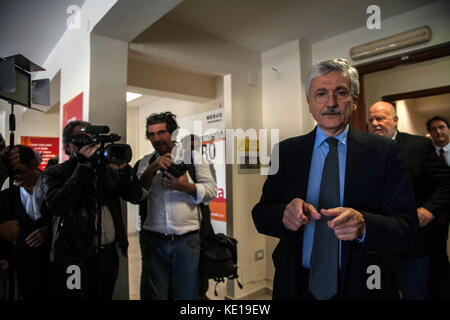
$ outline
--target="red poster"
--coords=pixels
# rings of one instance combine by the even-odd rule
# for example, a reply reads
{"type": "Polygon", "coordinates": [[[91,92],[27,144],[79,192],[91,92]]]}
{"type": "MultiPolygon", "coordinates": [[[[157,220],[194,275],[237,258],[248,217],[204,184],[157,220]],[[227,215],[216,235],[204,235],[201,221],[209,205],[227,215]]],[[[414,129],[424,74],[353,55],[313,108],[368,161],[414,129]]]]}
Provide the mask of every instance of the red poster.
{"type": "MultiPolygon", "coordinates": [[[[63,105],[63,111],[62,128],[64,128],[68,122],[70,122],[76,120],[83,120],[83,93],[80,93],[80,94],[73,98],[69,101],[63,105]]],[[[62,161],[64,161],[68,159],[67,155],[63,154],[62,161]]]]}
{"type": "Polygon", "coordinates": [[[226,222],[226,200],[224,197],[224,192],[222,188],[218,188],[218,196],[210,202],[211,219],[226,222]]]}
{"type": "Polygon", "coordinates": [[[59,138],[55,137],[41,137],[21,136],[21,144],[28,146],[39,153],[42,157],[42,161],[39,167],[40,170],[44,170],[47,164],[48,160],[58,156],[59,152],[59,138]]]}

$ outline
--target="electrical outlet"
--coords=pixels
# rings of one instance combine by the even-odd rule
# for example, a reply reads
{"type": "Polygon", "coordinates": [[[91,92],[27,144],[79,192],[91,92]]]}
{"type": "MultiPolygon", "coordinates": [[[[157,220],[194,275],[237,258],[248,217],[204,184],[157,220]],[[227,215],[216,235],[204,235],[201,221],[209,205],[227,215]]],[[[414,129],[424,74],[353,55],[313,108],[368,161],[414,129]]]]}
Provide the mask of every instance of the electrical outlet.
{"type": "Polygon", "coordinates": [[[259,250],[255,252],[255,261],[264,259],[264,250],[259,250]]]}

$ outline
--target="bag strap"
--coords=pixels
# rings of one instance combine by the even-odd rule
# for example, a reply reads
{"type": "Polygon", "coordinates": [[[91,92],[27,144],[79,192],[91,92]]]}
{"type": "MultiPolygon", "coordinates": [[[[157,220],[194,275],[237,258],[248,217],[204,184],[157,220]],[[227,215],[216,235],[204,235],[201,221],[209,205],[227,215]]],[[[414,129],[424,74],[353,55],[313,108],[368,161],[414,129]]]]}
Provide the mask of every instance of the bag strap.
{"type": "MultiPolygon", "coordinates": [[[[200,223],[200,235],[202,240],[210,236],[214,235],[214,231],[212,226],[210,217],[211,215],[209,205],[205,205],[204,203],[200,203],[198,206],[200,210],[199,211],[198,215],[200,223]],[[201,213],[201,218],[200,216],[201,213]]],[[[188,172],[192,179],[194,183],[198,183],[198,180],[196,176],[195,166],[193,162],[193,158],[191,155],[191,163],[187,165],[188,172]]]]}

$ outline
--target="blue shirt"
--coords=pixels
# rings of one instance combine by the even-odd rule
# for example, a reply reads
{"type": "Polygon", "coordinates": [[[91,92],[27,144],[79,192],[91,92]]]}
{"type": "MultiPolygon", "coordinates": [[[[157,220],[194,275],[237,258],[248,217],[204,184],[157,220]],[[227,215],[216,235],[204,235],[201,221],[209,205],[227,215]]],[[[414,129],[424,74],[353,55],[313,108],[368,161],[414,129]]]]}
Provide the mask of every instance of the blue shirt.
{"type": "MultiPolygon", "coordinates": [[[[311,162],[306,199],[307,203],[312,204],[317,209],[318,205],[323,166],[326,157],[329,151],[329,145],[325,141],[328,137],[317,125],[316,133],[311,162]]],[[[344,197],[345,175],[347,148],[347,136],[349,128],[348,124],[344,131],[335,137],[338,141],[339,176],[340,190],[340,206],[343,206],[344,197]]],[[[304,230],[303,239],[302,266],[306,268],[310,269],[310,263],[314,237],[315,221],[314,219],[310,218],[310,223],[303,226],[304,230]]],[[[341,241],[339,241],[339,266],[341,263],[340,259],[341,245],[341,241]]]]}

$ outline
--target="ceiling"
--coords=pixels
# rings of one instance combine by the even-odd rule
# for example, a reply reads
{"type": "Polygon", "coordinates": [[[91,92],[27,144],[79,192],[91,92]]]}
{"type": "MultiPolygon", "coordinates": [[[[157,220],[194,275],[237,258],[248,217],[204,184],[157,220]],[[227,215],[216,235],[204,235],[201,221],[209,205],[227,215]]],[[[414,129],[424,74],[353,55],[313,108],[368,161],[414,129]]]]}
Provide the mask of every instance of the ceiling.
{"type": "MultiPolygon", "coordinates": [[[[318,1],[304,0],[185,0],[163,18],[206,32],[244,47],[259,51],[263,51],[295,39],[304,38],[312,42],[327,38],[365,25],[367,17],[366,9],[374,0],[322,0],[318,1]]],[[[0,0],[0,58],[20,53],[39,65],[43,64],[51,51],[66,30],[66,23],[69,15],[65,12],[70,4],[82,7],[86,0],[0,0]]],[[[436,0],[379,0],[375,2],[380,6],[382,20],[395,15],[435,2],[436,0]]],[[[131,2],[131,0],[118,0],[131,2]]]]}
{"type": "Polygon", "coordinates": [[[76,5],[80,7],[84,4],[85,0],[0,0],[0,57],[6,57],[20,53],[38,65],[42,65],[59,40],[67,29],[67,20],[69,16],[66,12],[67,8],[71,5],[76,5]]]}
{"type": "MultiPolygon", "coordinates": [[[[204,32],[238,45],[257,51],[264,51],[295,39],[305,39],[312,43],[364,26],[369,15],[365,12],[369,5],[373,4],[374,0],[322,0],[318,1],[304,0],[185,0],[162,18],[162,19],[204,32]]],[[[0,0],[0,58],[20,53],[39,65],[44,63],[49,54],[66,30],[68,15],[66,11],[69,5],[75,5],[82,7],[86,0],[0,0]]],[[[381,18],[383,19],[433,3],[438,0],[379,0],[375,3],[381,8],[381,18]]]]}
{"type": "Polygon", "coordinates": [[[377,0],[322,0],[318,1],[308,0],[185,0],[172,10],[163,18],[215,36],[246,48],[261,52],[296,39],[304,39],[312,43],[332,37],[345,32],[365,26],[369,16],[366,12],[368,6],[376,3],[380,8],[382,20],[432,3],[437,0],[377,0]]]}

